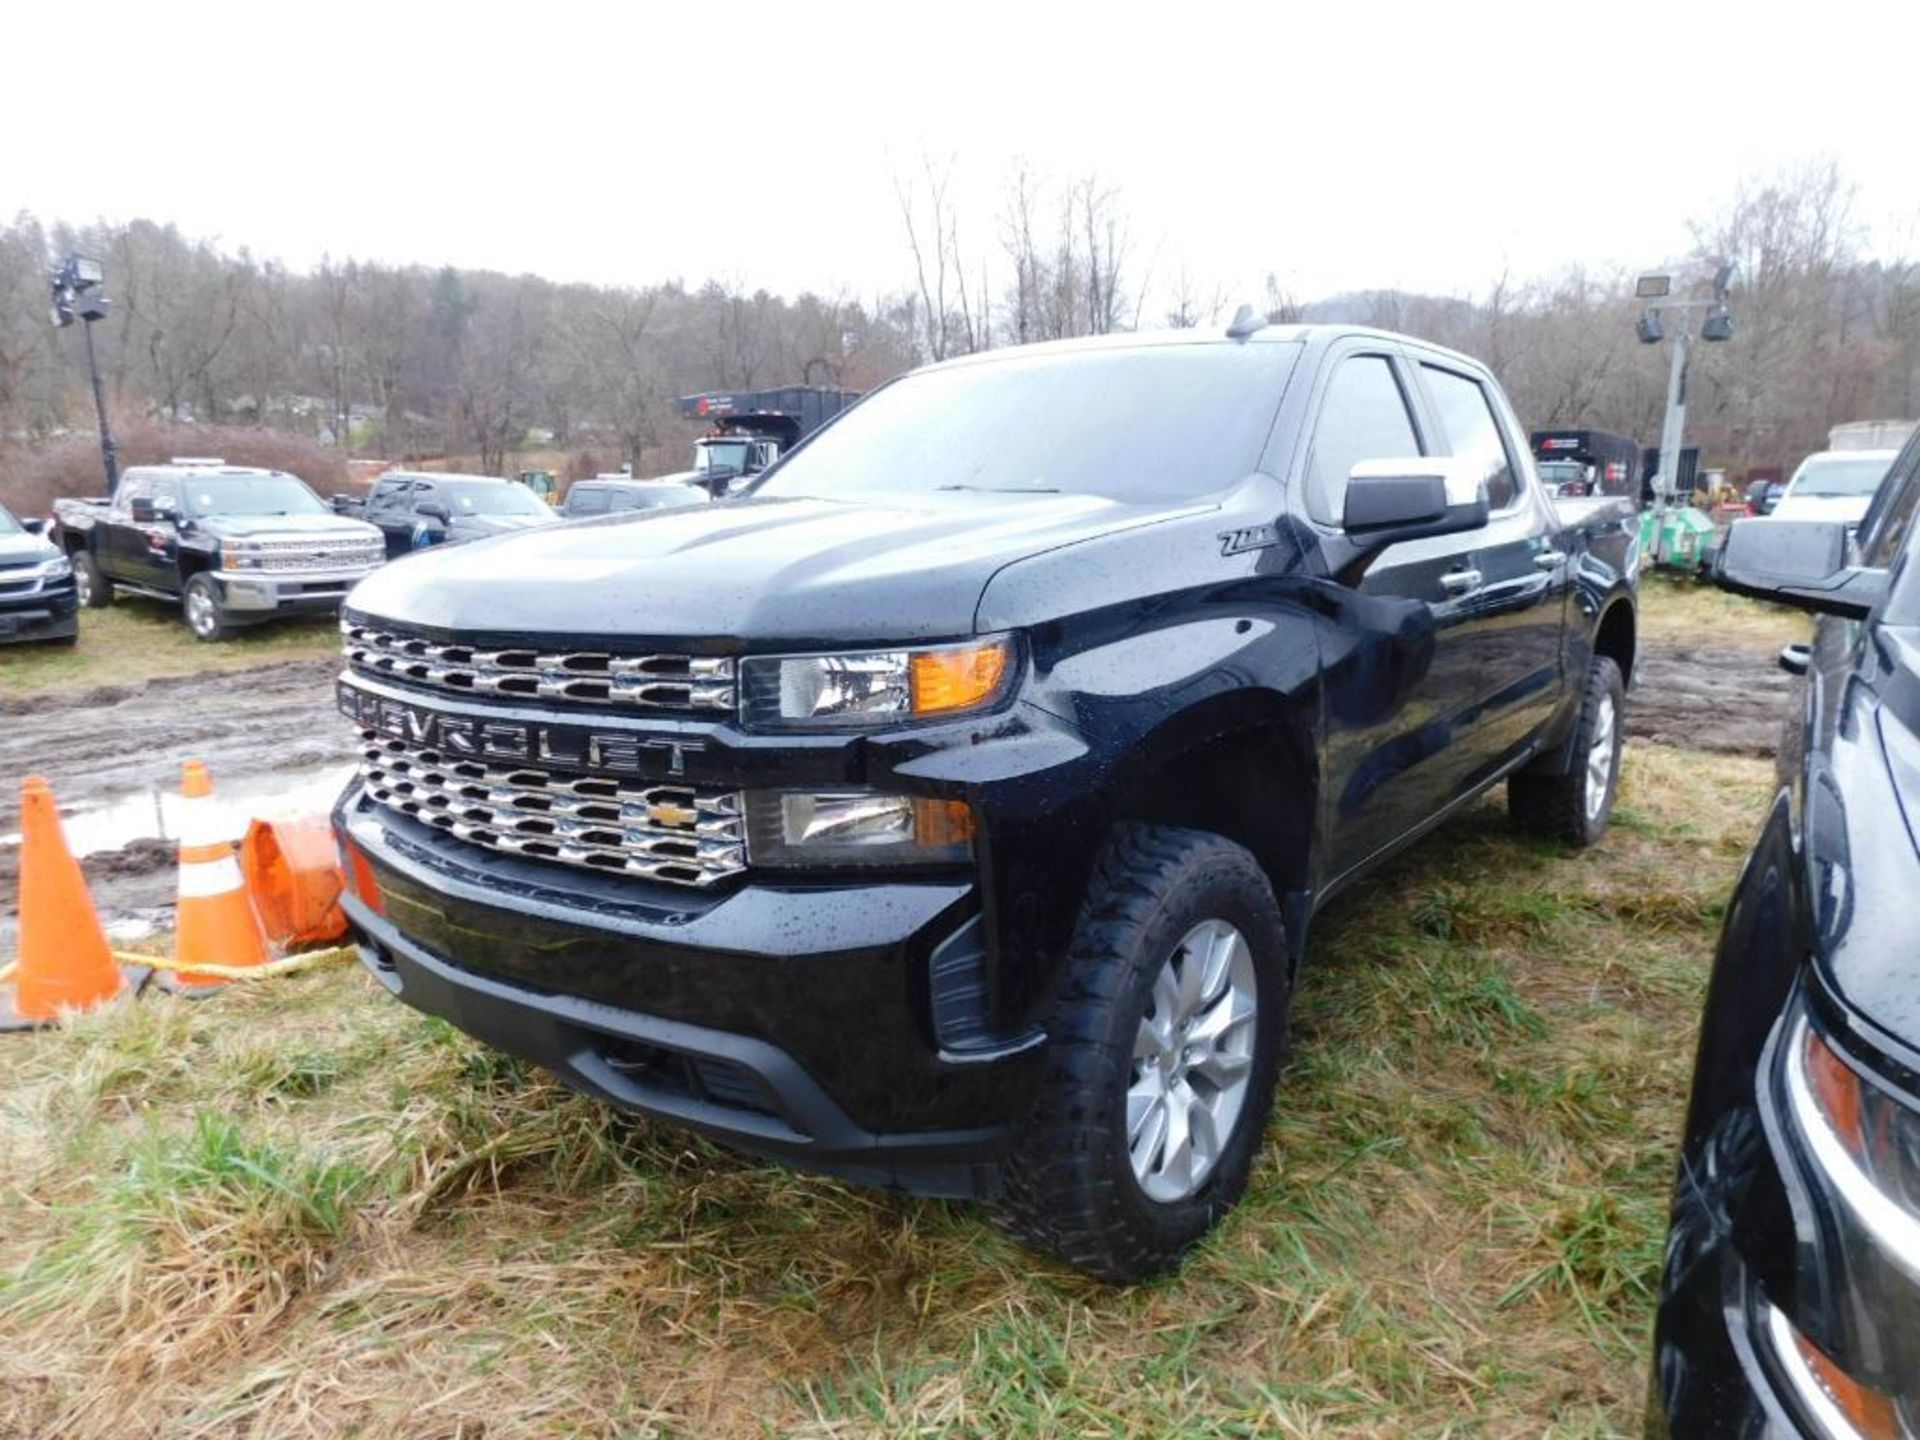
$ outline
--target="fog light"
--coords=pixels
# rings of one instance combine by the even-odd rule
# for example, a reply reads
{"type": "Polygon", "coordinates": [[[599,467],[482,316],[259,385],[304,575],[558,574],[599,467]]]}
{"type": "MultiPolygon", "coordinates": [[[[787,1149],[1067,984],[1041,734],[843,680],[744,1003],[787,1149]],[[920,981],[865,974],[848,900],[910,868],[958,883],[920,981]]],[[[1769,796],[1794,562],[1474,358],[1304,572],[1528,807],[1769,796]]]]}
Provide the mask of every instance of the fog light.
{"type": "Polygon", "coordinates": [[[923,865],[964,861],[970,856],[975,817],[966,802],[863,791],[809,792],[756,792],[747,798],[749,863],[762,866],[923,865]]]}

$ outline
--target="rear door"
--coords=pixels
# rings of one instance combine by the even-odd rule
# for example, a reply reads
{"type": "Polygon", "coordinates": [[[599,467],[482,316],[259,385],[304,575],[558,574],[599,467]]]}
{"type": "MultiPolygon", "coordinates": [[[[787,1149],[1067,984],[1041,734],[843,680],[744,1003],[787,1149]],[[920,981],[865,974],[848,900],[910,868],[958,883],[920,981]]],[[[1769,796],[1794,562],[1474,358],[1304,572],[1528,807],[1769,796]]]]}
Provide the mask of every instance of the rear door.
{"type": "Polygon", "coordinates": [[[110,578],[132,584],[145,584],[146,528],[133,523],[132,514],[134,501],[151,499],[152,482],[149,477],[135,474],[125,477],[117,488],[106,518],[98,527],[102,532],[96,542],[95,555],[110,578]]]}
{"type": "Polygon", "coordinates": [[[1428,357],[1415,350],[1415,370],[1446,453],[1471,460],[1486,480],[1491,512],[1486,528],[1455,541],[1467,545],[1464,566],[1474,583],[1455,586],[1451,597],[1461,606],[1456,625],[1459,660],[1468,679],[1465,708],[1456,718],[1456,740],[1471,758],[1467,784],[1521,755],[1549,720],[1560,697],[1566,599],[1571,584],[1571,560],[1550,542],[1560,523],[1514,441],[1515,431],[1500,393],[1480,375],[1448,359],[1428,357]]]}

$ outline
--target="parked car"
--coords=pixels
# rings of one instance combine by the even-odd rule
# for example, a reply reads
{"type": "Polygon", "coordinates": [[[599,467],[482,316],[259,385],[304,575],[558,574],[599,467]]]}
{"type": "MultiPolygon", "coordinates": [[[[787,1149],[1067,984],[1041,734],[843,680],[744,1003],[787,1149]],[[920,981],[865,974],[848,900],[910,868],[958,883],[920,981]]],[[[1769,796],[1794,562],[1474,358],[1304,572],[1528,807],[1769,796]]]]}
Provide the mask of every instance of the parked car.
{"type": "Polygon", "coordinates": [[[1270,328],[1247,313],[1230,329],[997,351],[922,370],[882,388],[782,460],[743,501],[427,554],[373,577],[348,607],[338,706],[361,733],[361,769],[334,813],[354,887],[347,903],[368,969],[402,1000],[547,1067],[588,1094],[695,1126],[746,1150],[917,1193],[990,1198],[1035,1246],[1108,1280],[1135,1281],[1172,1263],[1232,1207],[1261,1145],[1310,921],[1327,899],[1502,780],[1517,822],[1578,847],[1598,840],[1611,815],[1634,649],[1636,556],[1630,502],[1545,495],[1506,397],[1480,363],[1408,338],[1342,327],[1270,328]]]}
{"type": "Polygon", "coordinates": [[[1783,484],[1765,479],[1755,479],[1748,484],[1744,493],[1744,504],[1749,516],[1766,516],[1774,512],[1785,489],[1783,484]]]}
{"type": "Polygon", "coordinates": [[[1724,587],[1819,613],[1811,648],[1790,646],[1781,663],[1808,676],[1802,712],[1788,728],[1778,791],[1728,906],[1709,985],[1675,1189],[1655,1336],[1655,1377],[1649,1434],[1695,1437],[1911,1437],[1920,1418],[1920,945],[1915,944],[1914,897],[1920,894],[1920,465],[1920,439],[1905,446],[1855,540],[1844,521],[1742,520],[1732,526],[1715,576],[1724,587]]]}
{"type": "Polygon", "coordinates": [[[4,504],[0,504],[0,643],[43,640],[71,646],[78,634],[78,599],[72,563],[44,534],[45,524],[39,519],[20,520],[4,504]]]}
{"type": "Polygon", "coordinates": [[[336,509],[362,517],[383,532],[386,556],[393,559],[434,545],[455,544],[556,522],[559,517],[553,508],[522,484],[494,477],[418,472],[390,471],[377,478],[365,500],[336,501],[336,509]]]}
{"type": "Polygon", "coordinates": [[[1859,525],[1898,451],[1886,450],[1843,450],[1819,452],[1807,457],[1796,470],[1770,513],[1778,519],[1811,520],[1838,520],[1850,525],[1859,525]]]}
{"type": "Polygon", "coordinates": [[[672,508],[709,503],[711,496],[704,487],[671,481],[635,480],[620,476],[603,476],[574,482],[567,490],[560,513],[568,519],[601,514],[672,508]]]}
{"type": "Polygon", "coordinates": [[[119,591],[179,603],[191,631],[204,642],[226,638],[236,628],[284,615],[337,609],[349,589],[385,558],[377,531],[359,521],[335,515],[298,477],[282,471],[227,465],[216,459],[128,468],[111,499],[57,500],[53,540],[71,558],[83,606],[107,607],[119,591]]]}

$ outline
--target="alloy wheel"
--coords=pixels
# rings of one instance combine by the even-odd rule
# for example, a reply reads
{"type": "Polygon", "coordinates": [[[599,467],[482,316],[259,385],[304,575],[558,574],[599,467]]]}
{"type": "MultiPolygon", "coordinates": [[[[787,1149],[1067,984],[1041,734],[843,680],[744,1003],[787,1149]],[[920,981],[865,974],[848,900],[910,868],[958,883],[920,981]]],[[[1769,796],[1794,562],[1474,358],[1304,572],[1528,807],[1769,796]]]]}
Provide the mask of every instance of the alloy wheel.
{"type": "Polygon", "coordinates": [[[1146,1197],[1163,1204],[1191,1197],[1207,1179],[1231,1138],[1248,1096],[1256,1041],[1257,987],[1251,947],[1238,929],[1223,920],[1209,919],[1193,927],[1174,948],[1153,983],[1148,1010],[1139,1023],[1134,1045],[1132,1079],[1126,1098],[1127,1145],[1134,1175],[1146,1197]]]}
{"type": "Polygon", "coordinates": [[[1606,804],[1615,763],[1615,740],[1616,722],[1615,705],[1611,694],[1603,694],[1595,714],[1591,740],[1586,760],[1586,809],[1589,820],[1597,819],[1606,804]]]}

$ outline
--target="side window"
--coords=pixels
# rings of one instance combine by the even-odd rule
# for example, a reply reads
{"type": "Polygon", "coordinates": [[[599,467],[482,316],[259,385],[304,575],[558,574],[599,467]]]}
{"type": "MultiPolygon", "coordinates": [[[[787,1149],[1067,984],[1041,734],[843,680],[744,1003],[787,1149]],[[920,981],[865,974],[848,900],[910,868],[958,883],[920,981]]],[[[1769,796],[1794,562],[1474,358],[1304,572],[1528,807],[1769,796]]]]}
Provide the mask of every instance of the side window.
{"type": "Polygon", "coordinates": [[[1445,431],[1453,456],[1472,459],[1485,475],[1491,509],[1497,511],[1512,505],[1519,495],[1514,465],[1484,387],[1475,379],[1425,363],[1421,369],[1439,421],[1445,431]]]}
{"type": "Polygon", "coordinates": [[[1882,484],[1861,528],[1861,563],[1874,568],[1891,568],[1912,532],[1916,509],[1920,509],[1920,433],[1916,433],[1898,456],[1882,484]]]}
{"type": "Polygon", "coordinates": [[[133,501],[137,498],[144,498],[149,492],[151,482],[143,477],[128,477],[122,481],[115,496],[110,512],[122,517],[130,514],[133,501]]]}
{"type": "Polygon", "coordinates": [[[369,511],[386,512],[399,508],[406,486],[406,482],[391,480],[384,480],[377,483],[370,495],[367,504],[369,511]]]}
{"type": "Polygon", "coordinates": [[[1306,495],[1309,514],[1326,524],[1341,523],[1345,491],[1352,468],[1361,461],[1415,456],[1423,453],[1407,404],[1388,358],[1377,355],[1355,355],[1340,361],[1329,382],[1316,422],[1306,464],[1306,495]]]}
{"type": "Polygon", "coordinates": [[[152,485],[152,497],[156,508],[170,508],[177,514],[181,512],[179,488],[177,482],[170,480],[161,480],[152,485]]]}
{"type": "Polygon", "coordinates": [[[610,507],[610,493],[604,489],[589,488],[570,492],[567,500],[566,513],[570,515],[588,515],[606,513],[610,507]]]}
{"type": "Polygon", "coordinates": [[[429,483],[421,482],[412,486],[408,499],[409,508],[417,512],[421,504],[439,498],[436,487],[429,483]]]}

